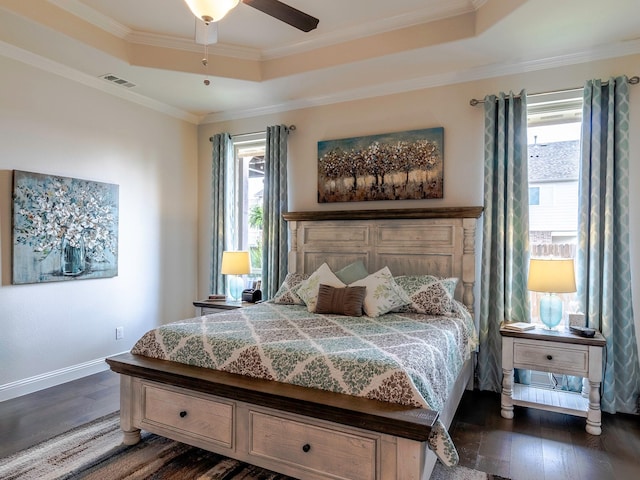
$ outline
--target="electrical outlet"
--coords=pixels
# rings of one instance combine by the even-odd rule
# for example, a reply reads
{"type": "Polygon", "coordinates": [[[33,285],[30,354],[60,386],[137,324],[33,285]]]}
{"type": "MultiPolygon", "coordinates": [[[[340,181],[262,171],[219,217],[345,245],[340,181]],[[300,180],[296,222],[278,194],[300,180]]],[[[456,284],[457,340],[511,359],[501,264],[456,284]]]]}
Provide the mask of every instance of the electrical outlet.
{"type": "Polygon", "coordinates": [[[120,340],[124,338],[124,327],[122,326],[118,327],[116,327],[116,340],[120,340]]]}

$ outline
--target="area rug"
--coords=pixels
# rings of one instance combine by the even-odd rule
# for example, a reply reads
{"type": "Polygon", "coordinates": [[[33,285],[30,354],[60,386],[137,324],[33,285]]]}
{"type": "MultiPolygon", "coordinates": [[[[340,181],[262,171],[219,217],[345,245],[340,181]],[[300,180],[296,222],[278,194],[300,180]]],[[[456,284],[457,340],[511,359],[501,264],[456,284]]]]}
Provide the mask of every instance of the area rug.
{"type": "MultiPolygon", "coordinates": [[[[289,477],[161,437],[144,431],[141,442],[133,446],[122,445],[122,434],[120,430],[118,414],[112,414],[80,427],[9,457],[0,459],[0,478],[4,480],[68,480],[72,479],[119,480],[140,480],[145,479],[184,480],[294,480],[289,477]]],[[[460,466],[447,468],[437,464],[430,480],[484,480],[501,478],[460,466]]]]}

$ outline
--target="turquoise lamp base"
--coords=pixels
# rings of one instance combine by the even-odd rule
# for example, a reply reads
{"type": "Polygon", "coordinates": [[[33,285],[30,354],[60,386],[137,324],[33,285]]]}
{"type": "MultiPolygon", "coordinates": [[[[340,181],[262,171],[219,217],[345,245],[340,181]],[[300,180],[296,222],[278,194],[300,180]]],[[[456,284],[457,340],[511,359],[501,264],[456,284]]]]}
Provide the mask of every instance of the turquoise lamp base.
{"type": "Polygon", "coordinates": [[[242,296],[242,291],[244,287],[243,278],[239,275],[229,275],[227,280],[228,282],[229,295],[231,300],[236,301],[240,301],[242,296]]]}
{"type": "Polygon", "coordinates": [[[547,293],[540,299],[540,319],[547,330],[555,330],[562,321],[562,300],[556,295],[551,293],[547,293]]]}

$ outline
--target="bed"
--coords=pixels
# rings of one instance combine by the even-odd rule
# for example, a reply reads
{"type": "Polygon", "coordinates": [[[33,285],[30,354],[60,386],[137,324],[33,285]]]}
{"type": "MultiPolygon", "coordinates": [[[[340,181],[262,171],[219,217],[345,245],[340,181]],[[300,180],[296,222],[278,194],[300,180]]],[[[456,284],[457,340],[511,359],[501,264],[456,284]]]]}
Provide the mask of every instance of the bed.
{"type": "MultiPolygon", "coordinates": [[[[345,341],[346,336],[326,332],[358,332],[361,336],[347,341],[364,343],[385,366],[402,355],[390,345],[391,360],[372,346],[371,338],[382,338],[375,329],[410,330],[412,338],[437,336],[444,338],[456,337],[462,323],[473,321],[476,226],[482,207],[319,212],[292,212],[285,214],[290,233],[289,272],[306,280],[324,268],[336,273],[355,264],[365,265],[367,272],[391,272],[396,282],[428,274],[441,279],[459,279],[451,286],[456,308],[467,310],[434,318],[398,308],[382,315],[357,317],[310,313],[305,304],[283,305],[270,302],[226,313],[186,319],[147,334],[138,341],[132,352],[106,359],[112,370],[121,375],[121,425],[126,445],[139,442],[141,429],[304,480],[335,479],[429,479],[437,458],[453,464],[457,457],[446,433],[465,388],[472,388],[474,365],[473,344],[466,343],[467,353],[445,381],[446,393],[433,393],[421,380],[438,372],[410,373],[408,382],[397,381],[397,371],[376,370],[373,380],[352,379],[354,358],[342,356],[338,362],[351,379],[324,383],[316,373],[324,369],[316,367],[311,375],[290,364],[287,375],[273,371],[274,359],[288,351],[293,358],[302,355],[286,346],[277,356],[260,344],[247,347],[245,331],[237,325],[249,325],[254,337],[262,337],[268,324],[270,337],[315,322],[313,346],[330,352],[329,364],[336,365],[335,341],[345,341]],[[211,345],[215,340],[200,341],[194,331],[218,334],[217,330],[230,330],[232,343],[241,343],[239,351],[254,352],[254,356],[234,357],[228,345],[215,344],[214,352],[229,351],[224,364],[233,368],[217,367],[211,345]],[[208,353],[182,354],[193,349],[189,342],[208,345],[208,353]],[[397,390],[388,386],[409,385],[399,399],[384,396],[397,390]],[[246,367],[261,355],[270,360],[251,371],[246,367]],[[179,352],[178,356],[167,355],[168,350],[179,352]]],[[[450,352],[442,364],[459,362],[450,352]]],[[[373,273],[367,279],[349,283],[350,288],[373,277],[373,273]]]]}

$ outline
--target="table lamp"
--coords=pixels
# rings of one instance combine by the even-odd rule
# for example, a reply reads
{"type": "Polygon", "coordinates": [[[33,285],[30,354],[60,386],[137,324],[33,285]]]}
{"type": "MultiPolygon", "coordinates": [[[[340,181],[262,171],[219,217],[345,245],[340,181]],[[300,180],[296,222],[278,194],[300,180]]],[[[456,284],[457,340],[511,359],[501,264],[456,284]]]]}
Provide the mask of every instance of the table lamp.
{"type": "Polygon", "coordinates": [[[229,289],[229,293],[231,298],[236,301],[240,300],[244,286],[242,279],[242,275],[250,273],[251,266],[250,261],[250,256],[248,251],[224,251],[222,258],[221,273],[230,276],[227,281],[229,289]]]}
{"type": "Polygon", "coordinates": [[[527,288],[531,291],[542,292],[544,293],[540,301],[539,309],[540,319],[547,329],[552,330],[559,325],[562,319],[562,301],[555,293],[568,293],[576,291],[574,267],[573,259],[531,259],[529,267],[528,282],[527,288]]]}

